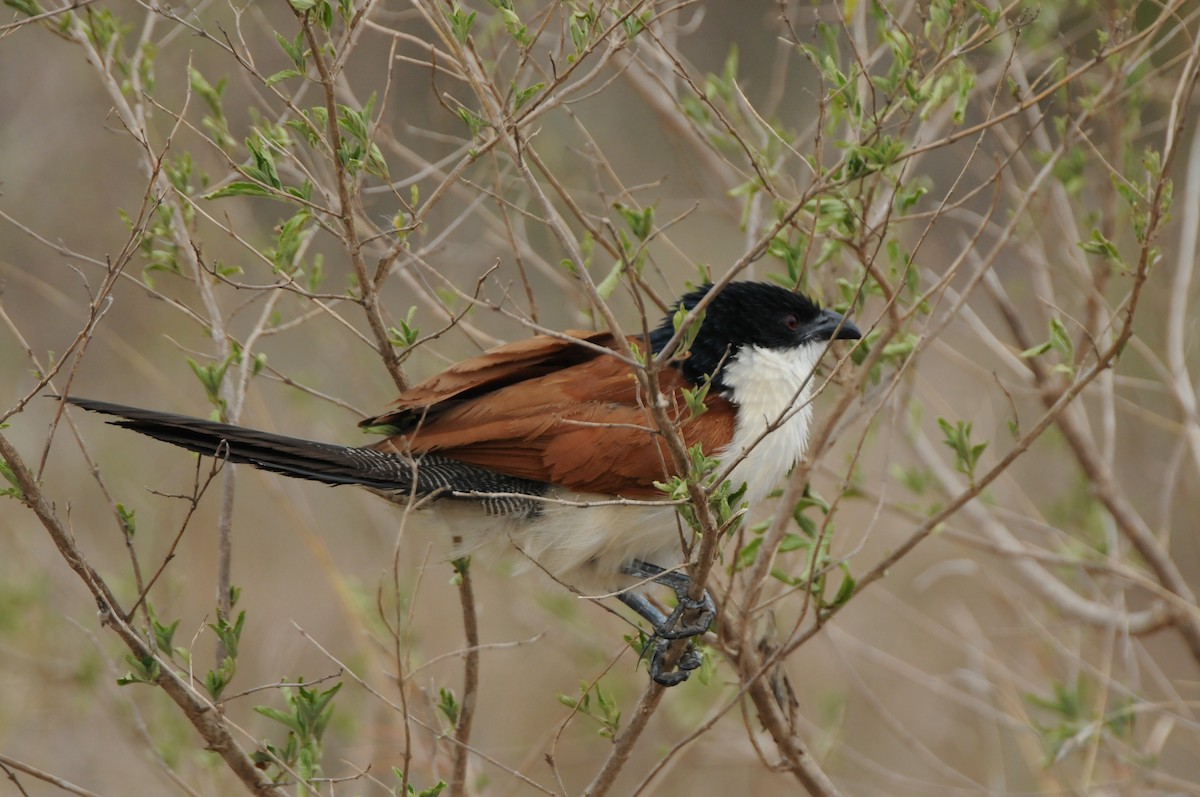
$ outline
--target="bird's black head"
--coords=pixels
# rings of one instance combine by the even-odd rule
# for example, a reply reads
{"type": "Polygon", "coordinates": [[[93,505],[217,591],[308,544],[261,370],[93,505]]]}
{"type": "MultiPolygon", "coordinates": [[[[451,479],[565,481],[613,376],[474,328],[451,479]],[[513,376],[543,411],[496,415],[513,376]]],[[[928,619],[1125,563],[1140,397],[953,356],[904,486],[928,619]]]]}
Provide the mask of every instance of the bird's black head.
{"type": "MultiPolygon", "coordinates": [[[[807,345],[823,346],[830,339],[858,339],[862,334],[854,324],[835,311],[820,308],[808,298],[771,283],[759,282],[733,282],[724,287],[707,306],[704,319],[686,358],[677,364],[689,381],[697,383],[712,374],[714,387],[721,391],[727,388],[721,378],[724,364],[746,345],[770,349],[789,349],[807,345]]],[[[650,334],[651,347],[657,354],[675,334],[673,318],[680,306],[690,311],[712,288],[711,284],[706,284],[680,298],[660,325],[650,334]]]]}

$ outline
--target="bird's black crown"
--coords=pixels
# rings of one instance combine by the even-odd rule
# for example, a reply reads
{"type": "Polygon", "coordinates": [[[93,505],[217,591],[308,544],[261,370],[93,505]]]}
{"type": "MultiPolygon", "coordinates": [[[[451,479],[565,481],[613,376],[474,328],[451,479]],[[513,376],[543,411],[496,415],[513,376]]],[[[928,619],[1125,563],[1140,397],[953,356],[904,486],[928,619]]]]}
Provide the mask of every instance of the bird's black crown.
{"type": "MultiPolygon", "coordinates": [[[[770,349],[787,349],[834,338],[859,338],[858,328],[837,313],[822,309],[808,298],[771,283],[759,282],[734,282],[725,286],[707,306],[704,319],[686,358],[676,363],[690,382],[698,383],[711,374],[714,386],[721,390],[728,388],[721,379],[724,364],[744,346],[752,345],[770,349]]],[[[712,285],[706,284],[680,298],[658,327],[650,333],[652,351],[659,353],[675,334],[674,315],[680,307],[690,310],[711,291],[712,285]]]]}

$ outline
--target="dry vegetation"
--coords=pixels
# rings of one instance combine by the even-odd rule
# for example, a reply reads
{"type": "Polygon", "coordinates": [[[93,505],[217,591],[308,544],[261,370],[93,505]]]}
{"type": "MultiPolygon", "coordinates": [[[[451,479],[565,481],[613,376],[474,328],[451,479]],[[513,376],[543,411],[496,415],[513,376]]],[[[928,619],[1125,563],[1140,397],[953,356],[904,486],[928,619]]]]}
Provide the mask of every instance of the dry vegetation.
{"type": "Polygon", "coordinates": [[[0,30],[0,470],[0,794],[436,794],[624,794],[809,793],[813,795],[1200,794],[1200,551],[1192,512],[1200,482],[1193,278],[1200,227],[1200,131],[1193,122],[1199,48],[1196,2],[703,2],[273,0],[263,3],[10,0],[0,30]],[[364,494],[221,467],[65,410],[48,395],[64,392],[202,415],[312,438],[354,442],[354,422],[448,362],[539,329],[653,323],[689,282],[755,277],[797,287],[854,316],[867,339],[828,358],[811,455],[772,502],[735,523],[700,461],[675,491],[705,539],[693,562],[721,607],[701,675],[670,691],[648,683],[626,614],[535,577],[509,578],[505,564],[448,562],[449,531],[364,494]]]}

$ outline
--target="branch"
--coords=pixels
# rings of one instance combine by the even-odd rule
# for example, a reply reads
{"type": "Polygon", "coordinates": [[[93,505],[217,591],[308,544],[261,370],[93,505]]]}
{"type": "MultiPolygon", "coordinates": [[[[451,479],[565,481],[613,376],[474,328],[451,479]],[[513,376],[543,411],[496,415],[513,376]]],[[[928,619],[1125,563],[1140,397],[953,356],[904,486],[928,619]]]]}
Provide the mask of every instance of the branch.
{"type": "Polygon", "coordinates": [[[287,791],[269,780],[232,736],[219,710],[175,672],[172,664],[160,658],[157,651],[148,644],[143,634],[127,623],[125,613],[101,576],[90,564],[75,544],[74,537],[61,522],[51,504],[44,496],[38,483],[6,436],[0,433],[0,457],[7,463],[21,492],[20,500],[36,514],[68,566],[75,572],[92,594],[99,606],[102,624],[110,627],[136,658],[145,661],[154,660],[158,665],[157,684],[176,704],[205,741],[207,749],[220,756],[251,793],[265,797],[288,797],[287,791]]]}

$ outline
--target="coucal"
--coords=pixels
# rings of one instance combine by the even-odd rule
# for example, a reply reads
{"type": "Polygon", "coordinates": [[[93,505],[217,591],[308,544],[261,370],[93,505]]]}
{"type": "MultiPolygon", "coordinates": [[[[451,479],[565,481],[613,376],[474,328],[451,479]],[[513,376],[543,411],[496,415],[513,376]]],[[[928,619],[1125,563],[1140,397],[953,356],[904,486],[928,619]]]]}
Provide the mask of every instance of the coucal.
{"type": "MultiPolygon", "coordinates": [[[[204,455],[327,484],[355,484],[402,504],[417,501],[438,511],[462,541],[463,553],[510,544],[558,580],[588,593],[620,591],[620,599],[653,625],[656,640],[650,663],[651,677],[667,686],[682,681],[700,660],[690,649],[673,672],[665,672],[660,660],[669,640],[704,633],[715,611],[708,595],[697,606],[688,597],[690,581],[679,568],[689,533],[670,505],[645,502],[664,495],[657,486],[676,471],[650,411],[651,399],[622,357],[611,332],[568,332],[562,337],[542,335],[502,346],[462,362],[404,392],[386,412],[360,425],[388,436],[363,448],[316,442],[191,417],[72,397],[66,400],[86,409],[119,417],[115,424],[204,455]],[[674,590],[680,602],[668,618],[632,585],[655,581],[674,590]],[[700,618],[686,625],[680,617],[691,608],[700,618]],[[619,499],[642,499],[640,503],[622,504],[619,499]]],[[[751,505],[765,497],[804,455],[810,424],[814,370],[830,340],[861,338],[859,329],[840,314],[779,286],[760,282],[732,282],[711,299],[690,345],[659,373],[659,388],[687,446],[700,445],[706,454],[735,465],[728,475],[734,486],[746,485],[745,500],[751,505]],[[680,391],[708,384],[703,413],[689,408],[680,391]]],[[[675,310],[693,308],[712,288],[708,284],[683,296],[649,337],[630,336],[629,347],[658,354],[675,336],[675,310]]]]}

